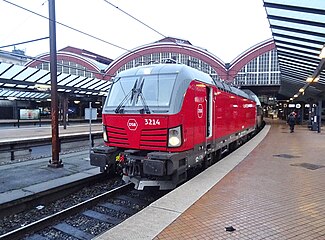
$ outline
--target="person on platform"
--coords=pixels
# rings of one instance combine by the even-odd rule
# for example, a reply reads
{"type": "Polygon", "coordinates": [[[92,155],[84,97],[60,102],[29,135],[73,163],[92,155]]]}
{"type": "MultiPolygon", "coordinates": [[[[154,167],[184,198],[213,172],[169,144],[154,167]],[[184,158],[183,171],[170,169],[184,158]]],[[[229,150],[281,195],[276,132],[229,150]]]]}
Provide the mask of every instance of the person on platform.
{"type": "Polygon", "coordinates": [[[296,120],[295,113],[293,112],[291,112],[288,117],[287,123],[289,124],[290,128],[290,132],[292,133],[294,132],[294,128],[296,120]]]}

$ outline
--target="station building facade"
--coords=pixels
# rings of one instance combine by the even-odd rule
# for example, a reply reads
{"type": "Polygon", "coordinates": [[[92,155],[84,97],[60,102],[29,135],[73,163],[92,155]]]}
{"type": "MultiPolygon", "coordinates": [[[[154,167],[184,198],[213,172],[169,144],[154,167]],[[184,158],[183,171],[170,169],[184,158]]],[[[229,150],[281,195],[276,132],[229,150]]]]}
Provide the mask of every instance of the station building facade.
{"type": "Polygon", "coordinates": [[[1,51],[0,49],[0,62],[5,63],[13,64],[18,65],[25,65],[28,60],[26,55],[25,57],[25,52],[22,50],[14,48],[11,52],[1,51]]]}
{"type": "Polygon", "coordinates": [[[171,61],[185,64],[198,69],[210,75],[216,79],[220,79],[237,86],[258,86],[280,85],[280,71],[278,65],[277,57],[274,43],[272,39],[260,43],[250,48],[241,54],[230,63],[225,63],[213,54],[204,49],[192,45],[189,41],[172,38],[166,38],[157,42],[134,49],[130,53],[126,53],[113,61],[105,71],[111,76],[122,71],[133,67],[166,61],[171,61]]]}
{"type": "MultiPolygon", "coordinates": [[[[57,73],[63,73],[77,76],[102,79],[104,74],[104,71],[113,60],[111,59],[84,49],[76,48],[70,46],[60,49],[57,53],[57,73]]],[[[50,70],[50,57],[49,53],[45,53],[26,63],[26,67],[32,67],[44,70],[50,70]]]]}
{"type": "MultiPolygon", "coordinates": [[[[75,48],[69,46],[58,51],[57,56],[57,68],[58,74],[63,73],[72,76],[76,76],[75,82],[70,82],[66,85],[76,86],[83,84],[87,86],[86,82],[80,82],[82,78],[89,79],[97,79],[111,81],[113,76],[120,72],[137,66],[163,62],[172,62],[185,64],[200,70],[210,75],[212,78],[221,80],[241,88],[254,88],[253,91],[259,96],[262,101],[267,101],[269,96],[263,96],[263,91],[260,95],[256,90],[256,87],[263,88],[275,87],[275,92],[277,92],[280,85],[280,71],[278,65],[275,45],[272,39],[256,44],[236,57],[231,63],[225,63],[215,55],[205,49],[198,47],[192,45],[189,41],[175,38],[167,37],[156,42],[135,48],[131,51],[125,53],[114,60],[104,56],[82,49],[75,48]]],[[[49,52],[36,57],[24,64],[27,67],[31,67],[49,71],[50,69],[50,57],[49,52]]],[[[69,96],[72,109],[77,106],[81,109],[87,107],[87,101],[97,102],[99,106],[104,100],[104,96],[89,100],[86,92],[81,92],[75,91],[74,97],[79,97],[81,102],[85,101],[83,106],[77,105],[71,94],[69,96]]],[[[82,116],[82,110],[80,110],[78,116],[82,116]]],[[[267,89],[265,92],[271,92],[267,89]]]]}
{"type": "MultiPolygon", "coordinates": [[[[275,45],[272,39],[267,40],[257,44],[248,49],[239,55],[230,63],[225,63],[215,55],[205,49],[194,46],[188,41],[175,38],[168,37],[156,42],[141,46],[130,51],[113,60],[103,56],[85,50],[72,47],[68,47],[61,49],[58,53],[58,72],[68,73],[70,74],[109,80],[118,73],[127,69],[142,65],[164,62],[172,62],[185,64],[200,70],[208,74],[213,78],[223,80],[238,87],[247,86],[280,86],[280,72],[277,59],[275,45]]],[[[49,53],[42,56],[38,56],[38,60],[34,60],[27,63],[26,66],[40,68],[38,69],[49,70],[49,53]]]]}

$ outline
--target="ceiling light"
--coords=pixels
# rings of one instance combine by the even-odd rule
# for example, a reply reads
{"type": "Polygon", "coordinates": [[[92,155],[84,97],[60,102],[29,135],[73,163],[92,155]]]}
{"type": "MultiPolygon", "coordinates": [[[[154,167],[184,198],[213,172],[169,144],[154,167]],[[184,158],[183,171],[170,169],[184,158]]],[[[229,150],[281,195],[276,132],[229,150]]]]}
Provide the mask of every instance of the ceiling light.
{"type": "Polygon", "coordinates": [[[8,96],[7,99],[10,100],[16,100],[17,98],[12,96],[8,96]]]}
{"type": "Polygon", "coordinates": [[[298,94],[296,94],[295,93],[294,98],[297,98],[298,96],[298,94]]]}
{"type": "Polygon", "coordinates": [[[40,91],[50,91],[51,89],[51,85],[43,84],[35,84],[34,88],[40,91]]]}
{"type": "Polygon", "coordinates": [[[306,82],[310,83],[314,82],[318,82],[319,81],[319,77],[314,77],[316,78],[310,77],[309,76],[306,80],[306,82]]]}
{"type": "Polygon", "coordinates": [[[300,88],[299,91],[300,93],[304,92],[304,88],[300,88]]]}

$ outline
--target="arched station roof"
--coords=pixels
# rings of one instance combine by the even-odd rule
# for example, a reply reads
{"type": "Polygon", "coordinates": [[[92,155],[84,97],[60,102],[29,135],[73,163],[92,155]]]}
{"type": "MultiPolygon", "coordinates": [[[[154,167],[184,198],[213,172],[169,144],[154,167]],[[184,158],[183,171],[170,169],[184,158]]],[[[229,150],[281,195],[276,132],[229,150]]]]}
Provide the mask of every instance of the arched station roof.
{"type": "MultiPolygon", "coordinates": [[[[68,47],[62,49],[57,52],[57,61],[63,61],[72,62],[79,65],[83,67],[88,71],[93,73],[95,78],[102,79],[103,72],[107,67],[113,60],[96,54],[83,49],[80,49],[68,46],[68,47]]],[[[30,67],[36,67],[40,64],[44,62],[50,62],[50,53],[46,53],[38,56],[25,64],[25,66],[30,67]]]]}
{"type": "Polygon", "coordinates": [[[114,60],[108,67],[105,71],[108,76],[104,79],[109,79],[123,66],[129,62],[142,56],[150,54],[168,52],[177,53],[186,55],[197,58],[204,62],[208,64],[214,69],[217,74],[223,78],[227,75],[227,73],[224,62],[217,57],[206,50],[192,45],[187,41],[171,38],[167,38],[172,40],[168,42],[165,38],[157,42],[138,47],[129,52],[126,53],[114,60]]]}
{"type": "Polygon", "coordinates": [[[325,99],[325,35],[325,1],[319,0],[292,0],[288,1],[278,0],[263,0],[273,37],[276,47],[281,75],[281,84],[279,93],[286,96],[296,98],[303,101],[312,99],[316,100],[325,99]]]}
{"type": "MultiPolygon", "coordinates": [[[[57,60],[59,61],[61,60],[74,62],[83,66],[90,70],[95,72],[100,73],[100,70],[97,65],[87,59],[81,57],[75,54],[67,52],[58,52],[57,56],[57,60]]],[[[48,53],[47,53],[45,54],[44,54],[36,56],[36,59],[38,60],[32,60],[30,61],[25,64],[27,67],[33,67],[35,68],[40,64],[44,62],[48,62],[50,61],[50,57],[48,53]]]]}
{"type": "Polygon", "coordinates": [[[226,64],[221,60],[213,54],[204,49],[192,45],[187,41],[168,37],[157,42],[149,44],[136,48],[131,51],[124,54],[113,61],[104,72],[108,75],[104,79],[110,79],[120,68],[133,60],[145,55],[167,52],[178,53],[188,55],[199,59],[205,62],[210,65],[223,80],[230,82],[232,82],[239,71],[247,64],[252,60],[265,53],[275,48],[275,45],[273,39],[269,39],[255,45],[244,52],[234,59],[230,64],[226,64]]]}
{"type": "Polygon", "coordinates": [[[275,49],[275,45],[273,39],[268,39],[253,46],[242,53],[238,56],[229,64],[228,73],[228,81],[233,81],[236,76],[241,69],[251,61],[261,55],[274,49],[275,49]]]}
{"type": "MultiPolygon", "coordinates": [[[[89,72],[93,73],[92,77],[88,76],[80,76],[70,73],[58,72],[58,91],[73,94],[102,96],[109,88],[111,77],[115,75],[121,67],[125,65],[131,61],[140,57],[155,53],[165,53],[163,52],[183,54],[200,60],[210,65],[219,77],[226,81],[233,81],[237,73],[247,64],[252,60],[262,54],[273,49],[275,45],[272,39],[260,43],[252,47],[235,58],[230,64],[226,64],[216,56],[205,49],[194,46],[188,41],[171,38],[165,38],[157,42],[138,47],[129,52],[127,52],[114,60],[98,55],[82,49],[68,47],[58,51],[57,58],[58,62],[61,61],[72,62],[85,68],[89,72]]],[[[49,63],[50,57],[48,53],[39,56],[34,60],[29,61],[25,66],[12,65],[0,63],[0,87],[10,88],[14,88],[15,90],[4,89],[0,94],[0,99],[2,96],[18,96],[22,95],[27,96],[37,96],[40,98],[45,98],[49,95],[39,94],[43,92],[37,92],[36,85],[41,85],[50,86],[50,74],[49,70],[39,69],[38,65],[42,63],[49,63]],[[24,89],[27,90],[26,94],[21,93],[24,89]]]]}

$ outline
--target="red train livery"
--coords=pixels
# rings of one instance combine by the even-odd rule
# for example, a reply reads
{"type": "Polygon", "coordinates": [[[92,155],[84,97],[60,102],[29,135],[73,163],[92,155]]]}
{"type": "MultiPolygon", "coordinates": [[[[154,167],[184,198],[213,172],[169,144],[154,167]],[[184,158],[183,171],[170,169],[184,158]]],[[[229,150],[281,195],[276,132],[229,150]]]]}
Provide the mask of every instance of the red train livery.
{"type": "Polygon", "coordinates": [[[123,179],[134,183],[137,190],[149,186],[155,186],[161,189],[172,189],[186,180],[190,169],[198,167],[207,167],[217,160],[223,152],[235,147],[253,134],[258,124],[256,97],[222,82],[213,80],[209,75],[197,70],[181,64],[155,64],[135,68],[123,71],[115,77],[103,109],[103,132],[105,145],[93,148],[90,156],[91,164],[100,167],[102,172],[120,171],[123,175],[123,179]]]}

